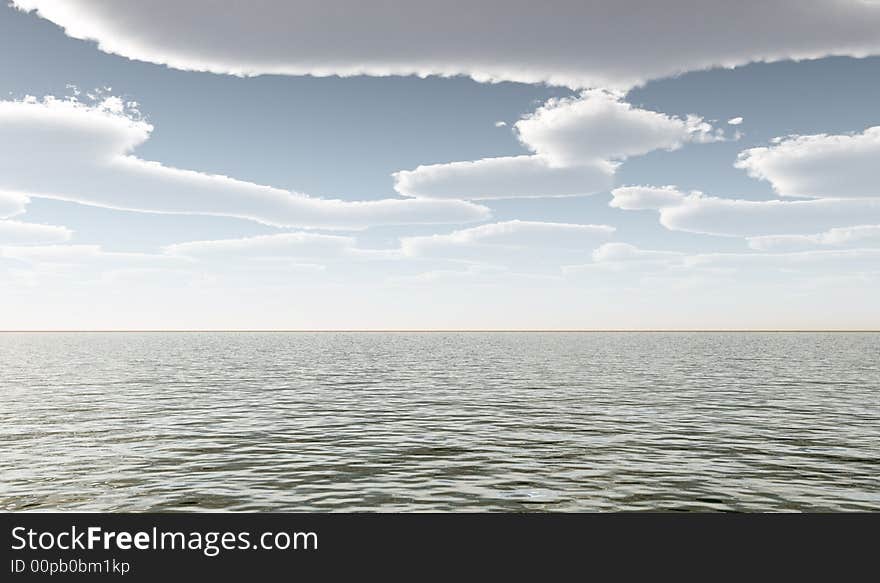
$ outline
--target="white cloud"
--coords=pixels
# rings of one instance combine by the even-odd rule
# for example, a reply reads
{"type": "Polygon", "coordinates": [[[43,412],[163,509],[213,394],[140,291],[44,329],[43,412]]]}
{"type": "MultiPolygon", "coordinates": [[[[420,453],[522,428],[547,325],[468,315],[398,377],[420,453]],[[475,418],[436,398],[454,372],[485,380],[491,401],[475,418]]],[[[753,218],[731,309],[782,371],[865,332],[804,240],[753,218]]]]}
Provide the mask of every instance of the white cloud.
{"type": "MultiPolygon", "coordinates": [[[[403,270],[407,264],[399,262],[404,258],[459,263],[463,261],[481,272],[508,269],[487,261],[520,258],[527,252],[554,249],[581,253],[612,236],[615,228],[603,225],[585,225],[514,220],[455,231],[445,235],[400,238],[399,247],[383,249],[361,247],[355,237],[308,232],[297,232],[228,239],[190,241],[164,246],[159,253],[124,253],[107,251],[97,245],[45,245],[0,247],[0,259],[28,264],[31,271],[16,270],[32,283],[38,271],[45,277],[76,276],[82,278],[87,269],[100,272],[104,282],[118,277],[150,277],[170,274],[169,269],[190,274],[222,273],[261,277],[264,282],[273,277],[280,283],[294,273],[321,273],[331,264],[351,266],[363,261],[393,261],[403,270]]],[[[445,276],[447,271],[454,275],[459,271],[439,269],[445,276]]]]}
{"type": "Polygon", "coordinates": [[[25,212],[29,199],[27,196],[15,193],[4,192],[0,191],[0,219],[12,217],[25,212]]]}
{"type": "Polygon", "coordinates": [[[462,251],[472,260],[482,260],[493,257],[492,250],[508,256],[510,250],[518,251],[549,248],[581,250],[588,249],[611,236],[616,229],[605,225],[587,225],[513,220],[459,230],[441,235],[402,237],[398,248],[378,249],[360,247],[354,237],[303,232],[275,234],[233,239],[193,241],[164,246],[163,252],[169,256],[204,261],[285,261],[307,259],[340,260],[398,260],[404,257],[422,257],[431,255],[439,259],[460,259],[462,251]]]}
{"type": "MultiPolygon", "coordinates": [[[[610,237],[616,229],[605,225],[586,225],[512,220],[457,231],[444,235],[401,238],[399,248],[377,249],[360,247],[355,237],[308,232],[297,232],[228,239],[192,241],[167,245],[158,254],[109,252],[98,245],[0,245],[0,258],[22,262],[53,276],[72,273],[69,268],[82,267],[103,270],[105,275],[123,271],[127,278],[130,272],[146,277],[155,272],[167,273],[168,269],[222,264],[225,268],[259,270],[263,273],[320,272],[327,268],[322,262],[373,260],[399,260],[405,257],[421,257],[432,255],[441,260],[457,260],[457,252],[465,252],[470,264],[492,257],[492,251],[500,252],[495,257],[509,256],[511,250],[519,254],[526,250],[551,248],[579,250],[590,249],[597,243],[610,237]]],[[[484,264],[480,269],[505,269],[484,264]]]]}
{"type": "MultiPolygon", "coordinates": [[[[400,251],[396,249],[371,249],[359,247],[355,238],[351,237],[307,232],[295,232],[231,239],[192,241],[164,246],[163,251],[172,256],[204,260],[226,260],[247,259],[283,260],[309,258],[336,259],[342,258],[355,259],[393,259],[400,256],[400,251]]],[[[311,265],[306,263],[296,265],[311,265]]]]}
{"type": "Polygon", "coordinates": [[[70,240],[73,231],[65,227],[21,222],[10,220],[0,220],[0,245],[15,245],[60,243],[70,240]]]}
{"type": "Polygon", "coordinates": [[[697,116],[680,118],[634,107],[608,91],[585,91],[577,98],[551,100],[514,125],[519,141],[534,155],[488,158],[477,160],[420,166],[413,170],[394,173],[395,189],[403,195],[422,198],[491,199],[577,196],[593,194],[611,188],[618,161],[659,149],[674,150],[689,142],[704,142],[724,139],[723,135],[697,116]]]}
{"type": "Polygon", "coordinates": [[[401,171],[394,174],[395,190],[403,195],[423,199],[458,199],[475,200],[517,198],[557,197],[587,195],[610,188],[613,183],[614,166],[606,162],[598,161],[574,167],[552,167],[541,156],[524,156],[489,158],[479,160],[420,166],[410,171],[401,171]]]}
{"type": "Polygon", "coordinates": [[[825,247],[855,245],[863,247],[868,246],[880,246],[880,225],[860,225],[858,226],[831,229],[825,232],[811,235],[772,235],[748,238],[748,244],[752,249],[764,251],[782,250],[787,251],[825,247]]]}
{"type": "Polygon", "coordinates": [[[880,158],[880,125],[866,129],[863,133],[840,135],[829,135],[825,134],[777,138],[772,146],[749,149],[740,154],[736,166],[745,169],[750,176],[769,181],[776,192],[783,196],[798,197],[831,198],[880,197],[880,180],[878,180],[877,163],[880,158]]]}
{"type": "Polygon", "coordinates": [[[420,256],[432,253],[446,253],[457,248],[484,249],[488,247],[519,248],[528,248],[587,249],[613,235],[615,228],[605,225],[590,225],[546,222],[512,220],[455,231],[449,234],[401,238],[401,248],[405,256],[420,256]]]}
{"type": "Polygon", "coordinates": [[[388,278],[387,283],[394,286],[414,286],[429,285],[433,288],[437,286],[451,285],[455,286],[502,287],[507,289],[511,286],[524,286],[528,287],[536,285],[544,286],[548,283],[562,281],[561,276],[512,271],[508,268],[503,266],[482,264],[470,264],[461,269],[439,269],[408,275],[395,276],[388,278]]]}
{"type": "Polygon", "coordinates": [[[0,269],[0,275],[20,284],[31,286],[52,280],[82,283],[158,283],[177,285],[189,281],[203,284],[220,274],[244,276],[247,281],[267,281],[267,277],[285,278],[298,273],[319,273],[326,270],[326,266],[313,260],[398,259],[401,255],[399,250],[388,251],[357,248],[355,238],[306,232],[299,232],[235,239],[195,241],[165,246],[159,253],[140,253],[108,251],[99,245],[0,245],[0,269]]]}
{"type": "Polygon", "coordinates": [[[695,268],[730,268],[735,269],[755,268],[793,270],[820,270],[824,272],[847,271],[855,269],[876,270],[877,261],[880,260],[880,249],[860,249],[810,251],[781,253],[714,253],[691,255],[684,260],[685,266],[695,268]]]}
{"type": "Polygon", "coordinates": [[[644,250],[630,244],[617,242],[618,243],[605,243],[594,251],[592,255],[594,262],[599,263],[634,262],[648,262],[667,261],[681,256],[681,253],[676,252],[649,250],[644,250]]]}
{"type": "Polygon", "coordinates": [[[768,234],[798,234],[836,227],[848,226],[869,220],[880,221],[880,199],[822,199],[807,201],[759,201],[733,200],[709,197],[687,198],[681,206],[662,208],[660,222],[669,229],[689,232],[734,236],[752,236],[768,234]]]}
{"type": "Polygon", "coordinates": [[[563,266],[564,275],[574,275],[582,273],[594,273],[598,270],[637,273],[669,272],[670,274],[701,271],[719,274],[738,271],[773,270],[778,273],[792,272],[821,273],[848,272],[852,273],[876,271],[877,262],[880,258],[880,249],[865,248],[774,253],[687,253],[670,251],[647,250],[627,243],[606,243],[593,252],[593,263],[563,266]]]}
{"type": "Polygon", "coordinates": [[[629,186],[616,188],[612,191],[613,199],[608,205],[625,210],[657,210],[682,204],[685,195],[672,186],[653,187],[649,186],[629,186]]]}
{"type": "Polygon", "coordinates": [[[655,150],[674,150],[691,141],[701,142],[719,140],[723,137],[699,116],[681,118],[635,107],[610,92],[595,90],[585,92],[577,98],[552,99],[534,112],[515,124],[521,142],[530,150],[543,157],[553,166],[572,166],[599,160],[622,160],[629,157],[642,155],[655,150]]]}
{"type": "Polygon", "coordinates": [[[671,251],[649,250],[642,249],[632,244],[619,242],[604,243],[592,252],[592,263],[568,265],[563,265],[561,269],[564,276],[570,276],[585,273],[595,273],[630,272],[641,273],[667,269],[676,261],[684,257],[683,253],[671,251]]]}
{"type": "Polygon", "coordinates": [[[288,269],[293,272],[302,273],[318,273],[322,272],[326,270],[326,266],[322,264],[308,263],[292,263],[288,265],[288,269]]]}
{"type": "Polygon", "coordinates": [[[350,237],[303,232],[296,232],[232,239],[195,241],[175,244],[164,247],[164,251],[171,255],[196,258],[215,257],[224,259],[242,256],[253,257],[308,257],[334,255],[341,255],[355,246],[355,240],[350,237]]]}
{"type": "Polygon", "coordinates": [[[820,58],[829,55],[865,56],[880,53],[880,5],[862,0],[768,0],[742,3],[725,0],[677,0],[664,2],[573,0],[482,0],[478,2],[411,0],[404,2],[364,2],[360,0],[268,0],[224,3],[221,10],[212,0],[151,0],[12,0],[22,10],[35,10],[76,38],[96,40],[102,50],[135,59],[164,64],[181,69],[245,75],[263,74],[358,75],[468,75],[476,79],[544,82],[575,87],[627,87],[652,79],[715,67],[731,67],[755,61],[820,58]]]}
{"type": "Polygon", "coordinates": [[[415,285],[465,282],[469,283],[481,279],[487,279],[491,282],[497,283],[499,278],[508,274],[507,269],[500,266],[480,264],[473,264],[460,269],[440,269],[412,274],[395,276],[388,278],[388,283],[392,285],[415,285]]]}
{"type": "Polygon", "coordinates": [[[660,214],[660,224],[671,230],[724,236],[747,237],[813,233],[833,228],[876,222],[880,223],[880,199],[859,198],[851,199],[779,200],[760,201],[717,198],[696,193],[684,194],[671,187],[623,187],[612,191],[613,199],[610,206],[627,209],[656,209],[660,214]]]}
{"type": "Polygon", "coordinates": [[[632,210],[654,209],[660,213],[660,222],[668,229],[706,234],[748,237],[750,247],[760,250],[795,250],[867,240],[875,236],[873,224],[880,224],[880,193],[875,166],[880,157],[880,125],[857,134],[796,136],[775,139],[772,146],[749,149],[740,154],[736,166],[747,170],[750,176],[769,181],[778,194],[789,197],[802,197],[808,200],[740,200],[711,197],[698,192],[685,194],[672,187],[621,187],[612,191],[611,207],[632,210]]]}
{"type": "Polygon", "coordinates": [[[175,286],[187,285],[194,286],[202,286],[211,279],[203,275],[199,275],[189,270],[163,267],[140,267],[130,268],[124,267],[101,272],[94,282],[99,284],[113,286],[117,289],[121,286],[129,287],[133,285],[141,289],[147,286],[154,286],[158,291],[168,285],[169,280],[173,281],[175,286]]]}
{"type": "Polygon", "coordinates": [[[734,125],[735,126],[740,125],[743,123],[744,119],[743,117],[735,117],[730,119],[726,122],[730,125],[734,125]]]}
{"type": "MultiPolygon", "coordinates": [[[[139,118],[117,113],[103,106],[92,107],[73,101],[48,98],[41,102],[34,100],[0,102],[0,190],[117,209],[159,213],[198,214],[238,217],[278,226],[356,229],[385,224],[443,223],[452,224],[483,220],[489,216],[488,208],[462,201],[394,199],[351,201],[314,198],[307,195],[221,176],[174,168],[135,157],[132,151],[149,138],[152,126],[139,118]]],[[[20,198],[5,205],[13,212],[24,203],[20,198]]]]}
{"type": "Polygon", "coordinates": [[[115,252],[107,252],[99,245],[36,245],[34,246],[8,246],[0,247],[0,257],[7,259],[16,260],[31,264],[88,265],[109,265],[120,264],[127,265],[180,264],[184,259],[158,254],[115,252]]]}

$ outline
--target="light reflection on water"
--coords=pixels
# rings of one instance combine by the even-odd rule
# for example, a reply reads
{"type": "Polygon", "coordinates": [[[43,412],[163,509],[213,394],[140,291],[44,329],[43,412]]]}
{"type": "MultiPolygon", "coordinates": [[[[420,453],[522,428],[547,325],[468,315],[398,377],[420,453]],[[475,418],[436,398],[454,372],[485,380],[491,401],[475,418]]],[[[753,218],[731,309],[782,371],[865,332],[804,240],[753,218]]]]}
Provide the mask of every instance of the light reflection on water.
{"type": "Polygon", "coordinates": [[[880,510],[880,334],[752,333],[0,333],[0,509],[128,511],[226,510],[451,511],[730,510],[880,510]]]}

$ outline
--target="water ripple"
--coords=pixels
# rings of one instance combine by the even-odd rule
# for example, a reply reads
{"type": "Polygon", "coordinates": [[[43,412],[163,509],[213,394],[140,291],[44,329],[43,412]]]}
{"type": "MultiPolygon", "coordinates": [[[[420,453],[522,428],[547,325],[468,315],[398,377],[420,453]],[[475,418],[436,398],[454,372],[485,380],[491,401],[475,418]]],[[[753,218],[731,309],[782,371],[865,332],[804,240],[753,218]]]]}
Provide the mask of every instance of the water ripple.
{"type": "Polygon", "coordinates": [[[880,334],[533,333],[335,334],[288,333],[84,334],[0,334],[0,508],[7,510],[202,511],[315,510],[346,511],[583,511],[587,510],[830,511],[880,510],[880,334]]]}

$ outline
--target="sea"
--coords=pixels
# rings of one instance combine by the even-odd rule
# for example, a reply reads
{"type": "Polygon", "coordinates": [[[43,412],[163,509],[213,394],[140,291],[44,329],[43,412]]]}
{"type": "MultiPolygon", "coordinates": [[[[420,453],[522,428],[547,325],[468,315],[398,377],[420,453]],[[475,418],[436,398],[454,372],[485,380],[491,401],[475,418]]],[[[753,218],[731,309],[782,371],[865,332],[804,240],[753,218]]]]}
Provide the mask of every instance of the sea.
{"type": "Polygon", "coordinates": [[[214,332],[0,333],[0,509],[10,511],[205,511],[462,512],[725,511],[799,512],[880,511],[880,333],[746,332],[214,332]]]}

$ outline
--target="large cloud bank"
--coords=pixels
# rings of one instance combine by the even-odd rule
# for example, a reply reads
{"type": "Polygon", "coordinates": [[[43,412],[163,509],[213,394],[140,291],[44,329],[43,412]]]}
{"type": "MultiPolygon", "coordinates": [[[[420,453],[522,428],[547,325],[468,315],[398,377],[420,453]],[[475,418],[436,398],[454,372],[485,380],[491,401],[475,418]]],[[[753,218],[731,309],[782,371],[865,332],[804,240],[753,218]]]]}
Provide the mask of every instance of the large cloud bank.
{"type": "Polygon", "coordinates": [[[411,0],[396,2],[365,2],[361,0],[257,0],[246,2],[217,2],[210,0],[11,0],[20,9],[33,11],[62,27],[71,37],[94,40],[107,52],[182,69],[241,75],[269,74],[316,75],[467,75],[482,81],[506,80],[583,87],[626,88],[650,79],[715,67],[730,67],[756,61],[818,58],[830,55],[865,56],[880,53],[880,4],[866,0],[772,0],[737,2],[726,0],[671,0],[648,2],[641,0],[446,0],[411,0]]]}

